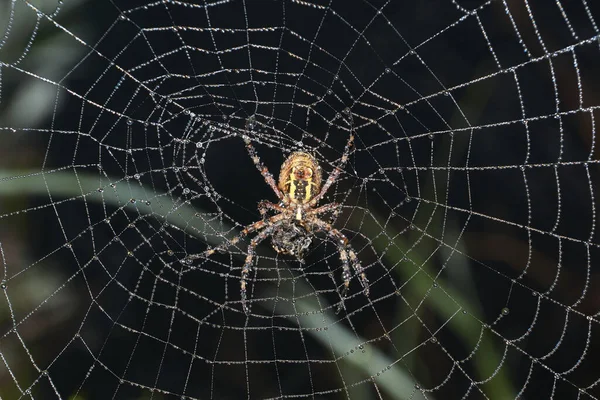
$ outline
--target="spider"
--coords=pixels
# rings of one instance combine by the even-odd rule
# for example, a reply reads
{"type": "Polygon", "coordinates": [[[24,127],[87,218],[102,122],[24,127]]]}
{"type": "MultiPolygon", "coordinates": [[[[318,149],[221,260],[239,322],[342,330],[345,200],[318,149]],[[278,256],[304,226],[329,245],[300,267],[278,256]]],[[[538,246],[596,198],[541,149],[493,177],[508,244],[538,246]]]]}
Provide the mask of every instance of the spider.
{"type": "MultiPolygon", "coordinates": [[[[303,261],[304,251],[308,249],[316,232],[323,232],[336,242],[342,266],[343,289],[341,294],[342,304],[348,290],[352,276],[350,266],[353,267],[361,283],[365,295],[369,296],[369,282],[356,254],[345,235],[318,217],[318,215],[339,209],[340,205],[335,202],[315,207],[338,177],[348,159],[354,140],[352,128],[339,164],[332,172],[321,187],[322,171],[317,161],[311,154],[304,152],[292,152],[281,166],[278,183],[260,159],[249,138],[244,136],[247,151],[266,182],[275,193],[279,200],[278,204],[263,200],[257,205],[262,219],[245,227],[238,236],[227,242],[198,254],[188,256],[189,260],[204,258],[235,244],[250,233],[257,232],[256,236],[251,240],[241,273],[240,284],[242,308],[246,315],[251,312],[247,301],[247,282],[255,254],[256,247],[264,240],[270,236],[272,246],[277,253],[292,255],[303,261]],[[275,211],[275,215],[267,217],[267,211],[275,211]]],[[[345,113],[351,117],[349,110],[345,113]]],[[[341,303],[337,311],[341,310],[341,303]]]]}

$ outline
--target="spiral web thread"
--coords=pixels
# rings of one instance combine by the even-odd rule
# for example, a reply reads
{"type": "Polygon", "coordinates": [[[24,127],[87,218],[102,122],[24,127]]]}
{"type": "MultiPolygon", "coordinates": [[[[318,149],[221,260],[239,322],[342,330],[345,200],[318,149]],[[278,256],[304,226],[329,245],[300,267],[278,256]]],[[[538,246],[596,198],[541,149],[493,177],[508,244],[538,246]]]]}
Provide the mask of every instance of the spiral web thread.
{"type": "Polygon", "coordinates": [[[44,2],[13,0],[5,6],[0,47],[0,134],[4,138],[1,223],[2,327],[0,339],[0,397],[5,398],[156,398],[367,398],[526,398],[595,399],[600,396],[597,202],[598,152],[595,141],[600,59],[599,7],[588,0],[550,1],[511,0],[422,2],[315,0],[270,1],[131,1],[44,2]],[[370,296],[365,296],[354,274],[347,299],[341,300],[342,272],[337,244],[317,232],[303,260],[275,253],[267,239],[259,247],[248,285],[249,316],[241,310],[239,278],[251,236],[208,257],[188,257],[232,240],[244,227],[260,219],[257,202],[277,200],[246,153],[243,137],[248,137],[275,178],[284,159],[294,150],[313,153],[327,177],[339,163],[349,134],[355,134],[355,145],[341,175],[318,205],[340,202],[340,211],[323,217],[348,238],[370,280],[370,296]],[[34,101],[47,99],[47,116],[38,120],[15,119],[15,109],[27,115],[34,101]],[[52,52],[74,55],[68,66],[61,66],[52,52]],[[17,90],[28,84],[38,90],[24,101],[17,90]]]}

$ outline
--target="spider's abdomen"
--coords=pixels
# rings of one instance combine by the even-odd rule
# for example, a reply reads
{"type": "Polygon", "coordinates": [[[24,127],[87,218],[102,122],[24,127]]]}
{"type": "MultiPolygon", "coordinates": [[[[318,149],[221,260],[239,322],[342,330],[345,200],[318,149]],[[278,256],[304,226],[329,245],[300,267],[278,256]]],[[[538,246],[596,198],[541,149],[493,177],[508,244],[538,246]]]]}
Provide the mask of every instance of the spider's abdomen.
{"type": "Polygon", "coordinates": [[[312,155],[302,152],[293,152],[286,160],[283,164],[280,173],[278,186],[283,193],[288,195],[291,202],[303,204],[307,203],[319,193],[321,182],[321,170],[316,160],[312,155]]]}
{"type": "Polygon", "coordinates": [[[302,203],[306,203],[312,199],[316,193],[314,191],[314,185],[310,180],[296,179],[292,179],[290,183],[289,195],[293,202],[302,203]]]}

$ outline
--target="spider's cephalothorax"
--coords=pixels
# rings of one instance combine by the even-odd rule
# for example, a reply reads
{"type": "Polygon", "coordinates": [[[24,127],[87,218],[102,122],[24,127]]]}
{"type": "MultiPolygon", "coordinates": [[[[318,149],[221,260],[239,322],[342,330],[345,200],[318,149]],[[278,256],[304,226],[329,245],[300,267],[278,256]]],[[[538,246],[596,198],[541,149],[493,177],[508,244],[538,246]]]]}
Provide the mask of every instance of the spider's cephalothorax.
{"type": "MultiPolygon", "coordinates": [[[[341,295],[343,300],[349,287],[352,276],[350,268],[352,266],[363,287],[364,292],[368,297],[369,287],[365,272],[345,235],[317,216],[321,214],[339,209],[339,204],[331,203],[316,207],[319,201],[338,177],[348,159],[354,138],[352,130],[339,163],[321,187],[321,167],[313,156],[304,152],[294,152],[282,164],[278,184],[258,156],[256,150],[248,137],[244,138],[249,155],[266,182],[279,198],[279,204],[263,201],[259,203],[258,207],[263,219],[249,225],[235,238],[219,246],[209,249],[202,253],[189,256],[189,260],[207,257],[219,250],[223,250],[229,246],[238,243],[241,238],[253,232],[257,232],[256,236],[252,239],[248,248],[246,260],[242,268],[240,283],[242,308],[247,315],[250,311],[247,301],[247,280],[255,254],[255,249],[258,244],[270,236],[273,248],[279,253],[293,255],[301,260],[317,232],[323,232],[336,243],[342,265],[343,286],[341,295]],[[274,211],[275,215],[267,216],[268,211],[274,211]]],[[[348,109],[347,115],[352,122],[351,115],[348,109]]],[[[338,311],[344,305],[341,301],[338,311]]]]}
{"type": "Polygon", "coordinates": [[[295,221],[285,221],[273,231],[271,239],[272,246],[278,253],[283,254],[293,255],[302,261],[304,253],[309,247],[312,242],[312,235],[303,225],[295,221]]]}

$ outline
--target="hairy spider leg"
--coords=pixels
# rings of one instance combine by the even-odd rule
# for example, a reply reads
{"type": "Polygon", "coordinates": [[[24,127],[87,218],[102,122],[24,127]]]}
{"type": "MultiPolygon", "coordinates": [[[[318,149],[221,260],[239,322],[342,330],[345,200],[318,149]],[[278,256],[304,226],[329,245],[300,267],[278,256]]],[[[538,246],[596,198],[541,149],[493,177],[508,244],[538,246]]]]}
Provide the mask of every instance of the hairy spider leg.
{"type": "Polygon", "coordinates": [[[247,280],[255,254],[255,248],[265,239],[273,233],[274,229],[283,223],[283,221],[279,220],[270,224],[263,230],[256,235],[251,241],[248,247],[246,259],[242,269],[240,281],[241,302],[243,310],[246,315],[249,315],[250,311],[247,301],[247,280]]]}
{"type": "Polygon", "coordinates": [[[277,211],[278,213],[282,213],[286,212],[286,208],[268,201],[263,200],[258,203],[258,208],[259,212],[263,218],[265,216],[267,211],[270,210],[277,211]]]}
{"type": "Polygon", "coordinates": [[[284,197],[283,193],[278,188],[274,178],[267,168],[260,159],[258,155],[256,150],[252,144],[249,138],[246,136],[244,140],[246,144],[246,148],[250,156],[256,167],[262,175],[265,181],[271,188],[275,193],[281,201],[284,197]]]}
{"type": "Polygon", "coordinates": [[[343,286],[342,291],[340,294],[341,300],[336,310],[336,314],[338,314],[344,306],[344,301],[346,297],[349,287],[351,278],[351,274],[350,269],[348,258],[348,254],[344,246],[338,244],[338,250],[342,264],[343,271],[342,272],[342,278],[344,283],[343,286]]]}
{"type": "Polygon", "coordinates": [[[193,260],[207,257],[218,251],[222,251],[229,247],[238,243],[239,241],[252,232],[260,230],[273,223],[277,222],[283,218],[283,215],[278,214],[266,220],[261,220],[249,225],[242,230],[238,235],[231,239],[217,246],[208,249],[201,253],[194,254],[188,255],[187,260],[193,260]]]}
{"type": "Polygon", "coordinates": [[[332,211],[336,214],[338,212],[341,205],[342,204],[336,203],[329,203],[316,208],[311,210],[311,209],[307,210],[307,213],[311,215],[316,215],[327,212],[332,211]]]}
{"type": "Polygon", "coordinates": [[[308,204],[310,207],[314,207],[318,202],[326,193],[330,186],[336,181],[343,169],[348,160],[350,153],[354,140],[354,130],[352,117],[349,111],[347,113],[349,117],[351,126],[350,130],[351,130],[348,140],[345,146],[343,154],[341,158],[338,166],[336,166],[325,182],[320,191],[308,204]]]}
{"type": "Polygon", "coordinates": [[[337,312],[341,310],[343,302],[350,284],[351,276],[349,264],[351,264],[357,275],[362,285],[365,296],[369,296],[369,282],[366,276],[366,274],[355,252],[345,235],[338,230],[334,228],[328,223],[317,218],[316,218],[311,222],[317,229],[326,232],[337,244],[343,269],[342,276],[344,286],[341,293],[342,301],[338,307],[337,312]]]}

